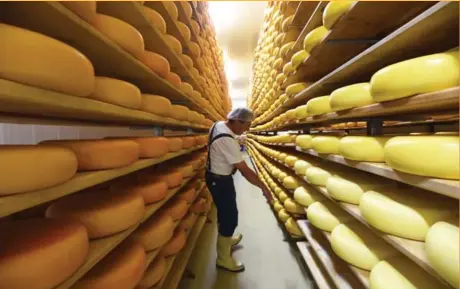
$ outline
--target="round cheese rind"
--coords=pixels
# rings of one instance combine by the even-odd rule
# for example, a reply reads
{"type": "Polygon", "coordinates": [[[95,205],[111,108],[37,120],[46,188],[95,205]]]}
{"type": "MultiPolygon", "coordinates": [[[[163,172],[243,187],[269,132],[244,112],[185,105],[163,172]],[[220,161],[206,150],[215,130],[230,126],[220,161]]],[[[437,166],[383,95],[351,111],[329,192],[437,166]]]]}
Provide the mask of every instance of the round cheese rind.
{"type": "Polygon", "coordinates": [[[340,88],[333,91],[330,96],[330,106],[333,111],[338,111],[369,105],[375,102],[374,101],[370,93],[370,83],[359,83],[340,88]]]}
{"type": "Polygon", "coordinates": [[[285,208],[287,212],[300,215],[304,215],[305,213],[305,211],[303,207],[290,198],[289,198],[285,200],[284,205],[285,208]]]}
{"type": "Polygon", "coordinates": [[[175,255],[181,251],[185,245],[187,236],[184,230],[179,230],[175,232],[173,237],[169,240],[167,244],[164,245],[160,253],[166,257],[170,256],[175,255]]]}
{"type": "Polygon", "coordinates": [[[145,51],[143,55],[142,62],[155,73],[161,77],[167,79],[170,73],[170,65],[167,59],[164,57],[156,53],[154,53],[150,51],[145,51]]]}
{"type": "Polygon", "coordinates": [[[319,153],[324,154],[338,154],[339,152],[339,145],[341,138],[342,137],[332,136],[314,136],[311,142],[312,149],[313,149],[319,153]]]}
{"type": "MultiPolygon", "coordinates": [[[[126,190],[128,193],[133,192],[141,194],[143,197],[145,204],[149,204],[157,202],[162,200],[167,195],[168,191],[168,185],[166,181],[158,180],[152,179],[154,180],[143,180],[145,181],[139,180],[134,183],[126,184],[122,185],[122,190],[126,190]]],[[[111,190],[120,190],[119,185],[115,184],[111,186],[111,190]]]]}
{"type": "Polygon", "coordinates": [[[136,137],[131,139],[136,142],[139,146],[139,158],[159,158],[165,156],[169,151],[169,143],[170,143],[168,139],[164,137],[136,137]]]}
{"type": "Polygon", "coordinates": [[[329,177],[331,177],[331,174],[327,171],[323,169],[316,167],[311,167],[307,169],[305,176],[305,180],[308,182],[313,185],[326,187],[327,182],[329,177]]]}
{"type": "Polygon", "coordinates": [[[172,112],[172,105],[169,99],[166,98],[161,96],[148,94],[142,94],[142,103],[140,108],[139,109],[143,111],[149,112],[160,116],[170,117],[172,112]]]}
{"type": "Polygon", "coordinates": [[[189,110],[187,107],[180,105],[172,105],[171,116],[172,117],[178,120],[187,121],[188,119],[188,114],[189,110]]]}
{"type": "Polygon", "coordinates": [[[302,232],[298,226],[294,218],[289,218],[285,223],[286,228],[288,232],[294,235],[299,236],[304,236],[302,232]]]}
{"type": "Polygon", "coordinates": [[[330,30],[341,17],[351,9],[351,7],[358,1],[332,1],[327,5],[323,13],[323,24],[326,28],[330,30]]]}
{"type": "Polygon", "coordinates": [[[294,198],[296,202],[302,206],[307,207],[308,207],[314,203],[327,199],[324,195],[320,194],[310,187],[300,186],[294,192],[294,198]]]}
{"type": "Polygon", "coordinates": [[[355,172],[352,174],[346,174],[334,175],[330,176],[327,180],[326,186],[328,194],[333,198],[342,202],[350,203],[352,204],[359,205],[362,196],[365,192],[385,185],[385,183],[379,183],[380,179],[371,178],[366,175],[362,174],[355,174],[355,172]]]}
{"type": "Polygon", "coordinates": [[[179,15],[177,7],[173,1],[164,1],[163,6],[164,4],[165,8],[170,16],[173,20],[178,20],[179,15]]]}
{"type": "Polygon", "coordinates": [[[347,159],[358,161],[371,162],[385,162],[384,151],[384,147],[386,143],[390,138],[388,137],[381,137],[359,136],[347,136],[340,139],[339,145],[339,149],[338,153],[347,159]]]}
{"type": "Polygon", "coordinates": [[[332,110],[330,106],[330,96],[320,96],[322,97],[317,97],[312,99],[307,102],[307,112],[309,116],[314,116],[332,112],[332,110]]]}
{"type": "Polygon", "coordinates": [[[169,241],[172,237],[174,233],[175,225],[174,221],[172,217],[168,215],[159,215],[155,214],[148,219],[148,220],[144,222],[133,232],[132,237],[133,240],[139,243],[144,247],[146,251],[154,250],[161,247],[169,241]]]}
{"type": "Polygon", "coordinates": [[[297,160],[294,165],[294,169],[297,175],[305,176],[303,175],[305,175],[308,168],[312,166],[311,164],[306,161],[302,160],[297,160]]]}
{"type": "Polygon", "coordinates": [[[152,287],[158,283],[164,275],[166,271],[166,261],[164,257],[165,256],[157,256],[149,265],[141,281],[137,284],[136,289],[148,289],[152,287]]]}
{"type": "Polygon", "coordinates": [[[128,82],[112,78],[106,77],[101,77],[97,76],[96,79],[94,90],[88,97],[89,98],[109,103],[128,108],[135,109],[139,109],[141,105],[142,101],[141,91],[137,87],[132,84],[128,82]]]}
{"type": "Polygon", "coordinates": [[[296,139],[296,146],[297,146],[303,149],[310,149],[312,145],[311,143],[313,138],[311,135],[298,135],[296,139]]]}
{"type": "Polygon", "coordinates": [[[283,222],[285,222],[291,217],[288,212],[284,209],[281,209],[278,213],[278,215],[279,219],[283,222]]]}
{"type": "Polygon", "coordinates": [[[167,28],[166,23],[164,19],[161,14],[154,10],[146,6],[143,6],[143,10],[144,14],[151,24],[158,29],[161,33],[166,34],[167,32],[167,28]]]}
{"type": "Polygon", "coordinates": [[[322,42],[327,35],[329,31],[326,27],[322,26],[321,26],[314,29],[305,36],[303,43],[303,49],[308,53],[310,53],[316,46],[322,42]]]}
{"type": "Polygon", "coordinates": [[[306,210],[308,221],[314,226],[324,231],[332,232],[332,230],[340,224],[346,222],[352,218],[352,217],[332,202],[327,200],[324,200],[320,202],[316,202],[308,206],[306,210]]]}
{"type": "Polygon", "coordinates": [[[174,152],[182,150],[183,146],[183,141],[181,138],[177,137],[170,137],[168,138],[169,144],[169,152],[174,152]]]}

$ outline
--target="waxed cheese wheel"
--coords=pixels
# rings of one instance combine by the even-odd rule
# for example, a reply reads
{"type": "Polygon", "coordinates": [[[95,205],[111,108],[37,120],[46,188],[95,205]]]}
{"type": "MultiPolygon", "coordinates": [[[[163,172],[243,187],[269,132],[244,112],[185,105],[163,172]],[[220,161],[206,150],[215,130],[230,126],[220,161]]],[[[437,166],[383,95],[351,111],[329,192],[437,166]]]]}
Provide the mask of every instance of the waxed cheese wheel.
{"type": "Polygon", "coordinates": [[[425,250],[430,264],[449,284],[455,288],[459,288],[458,282],[459,276],[459,232],[458,217],[453,220],[448,222],[439,222],[433,225],[429,230],[426,239],[425,246],[425,250]]]}
{"type": "Polygon", "coordinates": [[[171,113],[171,117],[172,117],[178,120],[187,121],[189,109],[187,107],[180,105],[172,105],[171,113]]]}
{"type": "Polygon", "coordinates": [[[287,32],[289,28],[290,24],[291,25],[294,18],[294,15],[292,15],[287,17],[283,20],[282,25],[282,30],[283,32],[287,32]]]}
{"type": "Polygon", "coordinates": [[[193,88],[189,83],[185,82],[181,82],[181,84],[180,88],[182,92],[188,96],[191,96],[193,92],[193,88]]]}
{"type": "Polygon", "coordinates": [[[327,200],[323,200],[320,202],[316,202],[308,206],[306,210],[308,221],[314,226],[324,231],[330,232],[340,224],[345,223],[353,218],[347,213],[332,202],[327,200]]]}
{"type": "Polygon", "coordinates": [[[386,67],[376,72],[371,79],[371,94],[375,102],[380,102],[393,100],[419,94],[431,92],[458,86],[459,84],[459,67],[458,50],[435,54],[416,58],[400,62],[386,67]]]}
{"type": "Polygon", "coordinates": [[[71,46],[59,41],[41,34],[17,27],[0,23],[0,35],[2,35],[2,40],[0,43],[0,78],[76,96],[86,97],[93,92],[95,80],[93,65],[85,56],[71,46]]]}
{"type": "Polygon", "coordinates": [[[313,185],[326,187],[327,182],[329,177],[331,177],[331,174],[327,171],[323,169],[316,167],[311,167],[307,169],[305,176],[305,180],[308,182],[313,185]]]}
{"type": "Polygon", "coordinates": [[[284,208],[282,204],[278,201],[277,200],[274,204],[274,208],[276,212],[278,212],[282,210],[284,208]]]}
{"type": "Polygon", "coordinates": [[[387,137],[381,137],[359,136],[347,136],[340,139],[339,146],[339,154],[343,156],[344,158],[357,161],[372,162],[385,162],[384,149],[385,144],[391,138],[387,137]]]}
{"type": "Polygon", "coordinates": [[[172,109],[172,105],[170,101],[166,98],[161,96],[148,94],[142,94],[142,103],[140,108],[139,109],[143,111],[149,112],[157,115],[162,116],[168,117],[171,116],[172,109]]]}
{"type": "Polygon", "coordinates": [[[93,22],[96,16],[96,1],[61,1],[60,3],[89,23],[93,22]]]}
{"type": "Polygon", "coordinates": [[[198,217],[198,215],[192,212],[189,212],[181,221],[179,228],[183,230],[188,231],[192,229],[198,217]]]}
{"type": "Polygon", "coordinates": [[[142,59],[144,56],[144,40],[142,36],[138,30],[129,24],[117,18],[102,14],[97,14],[94,20],[93,25],[99,31],[117,44],[123,49],[138,59],[142,59]]]}
{"type": "Polygon", "coordinates": [[[310,85],[310,83],[302,82],[301,83],[297,83],[289,85],[286,89],[285,91],[287,96],[289,97],[293,97],[295,95],[299,93],[305,89],[310,85]]]}
{"type": "Polygon", "coordinates": [[[374,101],[370,93],[370,83],[359,83],[340,88],[333,91],[330,96],[330,106],[333,111],[338,111],[369,105],[375,102],[374,101]]]}
{"type": "Polygon", "coordinates": [[[341,138],[342,137],[332,136],[314,136],[311,142],[312,149],[321,154],[338,154],[339,152],[339,145],[341,138]]]}
{"type": "Polygon", "coordinates": [[[167,59],[160,55],[156,53],[149,51],[144,51],[144,52],[142,60],[145,65],[151,70],[158,75],[163,78],[167,78],[169,76],[170,72],[170,65],[167,59]]]}
{"type": "Polygon", "coordinates": [[[397,188],[383,189],[384,188],[373,191],[367,191],[362,197],[360,203],[360,210],[362,215],[367,222],[374,227],[384,232],[401,237],[420,241],[424,241],[429,228],[438,221],[446,220],[455,217],[458,213],[458,204],[452,204],[451,200],[437,195],[431,194],[421,191],[406,189],[395,189],[397,188]]]}
{"type": "Polygon", "coordinates": [[[178,39],[173,36],[168,34],[164,34],[165,40],[168,45],[176,54],[181,55],[183,50],[182,45],[178,39]]]}
{"type": "Polygon", "coordinates": [[[384,150],[385,160],[388,165],[396,170],[412,174],[424,176],[451,179],[459,179],[459,165],[458,161],[459,155],[459,140],[458,136],[399,136],[389,139],[385,145],[384,150]]]}
{"type": "Polygon", "coordinates": [[[276,82],[279,84],[282,84],[286,79],[286,75],[285,77],[284,73],[279,73],[281,74],[278,74],[276,78],[276,82]]]}
{"type": "Polygon", "coordinates": [[[332,232],[330,240],[332,248],[339,257],[348,263],[359,268],[369,271],[380,261],[400,254],[399,252],[386,242],[363,225],[357,222],[348,222],[348,223],[338,225],[332,232]]]}
{"type": "Polygon", "coordinates": [[[98,189],[100,190],[90,190],[64,197],[54,202],[46,211],[46,217],[56,219],[65,218],[80,221],[87,229],[90,238],[96,238],[108,236],[125,230],[137,224],[143,217],[145,205],[143,197],[140,193],[132,191],[129,192],[122,190],[98,189]]]}
{"type": "Polygon", "coordinates": [[[196,142],[195,137],[191,136],[186,136],[188,137],[182,137],[182,148],[187,149],[191,148],[196,145],[195,144],[196,142]]]}
{"type": "Polygon", "coordinates": [[[328,33],[329,32],[327,28],[323,26],[321,26],[314,29],[305,36],[303,43],[303,48],[306,52],[310,53],[314,48],[324,40],[328,33]]]}
{"type": "Polygon", "coordinates": [[[169,241],[172,237],[174,233],[175,225],[172,217],[168,215],[159,215],[155,214],[146,221],[141,224],[133,233],[131,238],[136,242],[140,244],[144,247],[146,251],[154,250],[161,247],[169,241]]]}
{"type": "Polygon", "coordinates": [[[314,203],[324,200],[326,197],[323,195],[314,190],[313,188],[304,186],[299,186],[294,192],[294,198],[297,203],[302,206],[307,207],[308,207],[314,203]]]}
{"type": "Polygon", "coordinates": [[[299,186],[299,182],[293,177],[292,176],[288,176],[283,179],[283,186],[287,189],[294,190],[299,186]]]}
{"type": "Polygon", "coordinates": [[[131,139],[136,142],[139,146],[139,158],[157,158],[161,157],[165,155],[169,152],[169,140],[164,137],[136,137],[131,139]]]}
{"type": "Polygon", "coordinates": [[[300,205],[290,198],[289,198],[285,200],[284,204],[284,208],[285,208],[287,212],[300,215],[304,215],[305,213],[304,207],[300,205]]]}
{"type": "Polygon", "coordinates": [[[160,253],[166,257],[170,256],[175,255],[181,251],[185,245],[187,236],[185,231],[183,230],[177,230],[174,234],[172,238],[167,242],[169,243],[165,244],[160,253]]]}
{"type": "Polygon", "coordinates": [[[291,41],[291,42],[285,44],[280,48],[279,55],[282,57],[284,57],[287,53],[290,49],[291,50],[295,43],[295,41],[291,41]]]}
{"type": "Polygon", "coordinates": [[[56,147],[4,145],[0,147],[0,161],[3,165],[0,168],[0,196],[21,193],[48,188],[62,183],[68,180],[74,176],[77,170],[78,164],[75,154],[70,150],[66,148],[56,147]]]}
{"type": "Polygon", "coordinates": [[[284,204],[284,202],[290,197],[283,191],[281,191],[278,196],[280,201],[284,204]]]}
{"type": "Polygon", "coordinates": [[[79,222],[68,220],[35,219],[19,220],[0,223],[0,289],[44,289],[53,288],[68,278],[83,264],[89,249],[88,235],[84,226],[79,222]]]}
{"type": "Polygon", "coordinates": [[[165,215],[171,216],[174,221],[177,221],[183,218],[187,212],[189,206],[188,205],[186,201],[179,198],[175,198],[162,207],[161,213],[165,215]]]}
{"type": "Polygon", "coordinates": [[[111,288],[115,289],[134,288],[142,278],[146,268],[147,258],[144,249],[140,244],[128,242],[125,242],[117,247],[100,261],[87,273],[71,287],[77,289],[96,289],[111,288]]]}
{"type": "Polygon", "coordinates": [[[193,188],[186,188],[176,195],[176,198],[183,200],[187,202],[187,204],[192,204],[194,201],[196,197],[197,193],[195,189],[193,188]]]}
{"type": "Polygon", "coordinates": [[[139,147],[137,143],[131,140],[111,139],[105,139],[103,140],[59,140],[47,141],[40,143],[44,146],[54,146],[67,148],[73,151],[77,158],[79,171],[100,170],[117,168],[127,166],[138,160],[139,154],[139,147]]]}
{"type": "MultiPolygon", "coordinates": [[[[187,25],[180,21],[175,21],[177,28],[182,36],[186,41],[190,41],[191,37],[191,32],[187,25]]],[[[184,3],[186,3],[185,1],[184,3]]]]}
{"type": "Polygon", "coordinates": [[[295,108],[295,118],[298,120],[305,119],[308,115],[307,109],[307,105],[302,105],[295,108]]]}
{"type": "Polygon", "coordinates": [[[297,160],[298,162],[298,158],[294,156],[287,156],[284,161],[286,165],[287,165],[291,167],[295,167],[294,166],[296,162],[297,160]]]}
{"type": "Polygon", "coordinates": [[[169,139],[168,137],[169,145],[169,152],[174,152],[182,150],[183,146],[183,141],[181,138],[177,137],[170,137],[169,139]]]}
{"type": "MultiPolygon", "coordinates": [[[[147,179],[143,180],[137,180],[135,183],[121,184],[122,190],[126,190],[128,193],[133,192],[141,194],[144,200],[145,204],[149,204],[157,202],[162,200],[166,195],[168,191],[168,186],[167,182],[163,180],[153,179],[147,179]]],[[[114,183],[110,188],[112,190],[120,190],[118,183],[114,183]]]]}
{"type": "Polygon", "coordinates": [[[185,16],[187,19],[191,19],[191,18],[193,14],[193,10],[191,6],[188,2],[183,2],[182,5],[185,16]]]}
{"type": "Polygon", "coordinates": [[[307,51],[303,50],[300,50],[293,55],[291,59],[292,66],[294,70],[298,70],[297,69],[310,55],[307,51]]]}
{"type": "Polygon", "coordinates": [[[176,73],[170,72],[168,76],[165,79],[171,84],[175,87],[179,89],[181,88],[181,78],[176,73]]]}
{"type": "Polygon", "coordinates": [[[158,283],[163,277],[166,271],[166,260],[164,256],[157,256],[149,265],[146,270],[140,282],[137,284],[136,289],[148,289],[152,287],[158,283]]]}
{"type": "Polygon", "coordinates": [[[327,180],[326,187],[328,194],[333,198],[339,201],[357,205],[359,205],[362,195],[366,192],[386,185],[385,181],[382,183],[380,179],[375,178],[371,177],[366,174],[357,172],[349,173],[343,173],[343,172],[338,175],[334,175],[330,176],[327,180]]]}
{"type": "Polygon", "coordinates": [[[154,10],[146,6],[142,6],[143,11],[144,15],[153,26],[158,29],[161,33],[166,34],[167,32],[167,28],[166,23],[164,19],[161,14],[154,10]]]}
{"type": "Polygon", "coordinates": [[[294,71],[293,66],[292,68],[292,64],[293,63],[289,62],[287,63],[283,66],[283,70],[282,70],[285,76],[287,76],[294,71]]]}
{"type": "Polygon", "coordinates": [[[175,168],[177,169],[172,169],[166,172],[161,173],[155,176],[157,178],[160,180],[164,181],[168,184],[168,188],[174,188],[180,186],[184,177],[183,174],[183,170],[179,169],[175,168]]]}
{"type": "Polygon", "coordinates": [[[322,97],[317,97],[312,99],[307,102],[307,112],[309,116],[311,116],[320,115],[325,113],[332,112],[332,110],[330,106],[330,96],[320,96],[322,97]]]}
{"type": "Polygon", "coordinates": [[[179,13],[177,7],[174,2],[170,1],[164,1],[164,3],[163,4],[168,13],[173,20],[177,20],[179,16],[179,13]]]}
{"type": "Polygon", "coordinates": [[[308,168],[312,166],[309,162],[302,160],[297,160],[294,165],[294,169],[297,175],[299,175],[304,176],[305,175],[308,168]]]}
{"type": "Polygon", "coordinates": [[[196,43],[192,41],[191,41],[187,44],[189,44],[189,48],[193,55],[198,58],[201,57],[201,50],[200,46],[196,43]]]}
{"type": "Polygon", "coordinates": [[[285,222],[285,226],[288,232],[291,234],[298,236],[303,236],[303,234],[299,227],[298,226],[295,220],[296,219],[290,218],[285,222]]]}
{"type": "Polygon", "coordinates": [[[188,55],[184,54],[181,55],[182,60],[187,68],[189,68],[189,69],[193,68],[193,61],[188,55]]]}
{"type": "Polygon", "coordinates": [[[326,28],[330,30],[334,25],[343,15],[349,11],[356,1],[332,1],[327,5],[323,13],[323,24],[326,28]]]}
{"type": "Polygon", "coordinates": [[[192,205],[190,209],[190,210],[196,214],[200,214],[205,212],[206,210],[206,199],[200,197],[196,200],[195,201],[192,205]]]}
{"type": "Polygon", "coordinates": [[[283,208],[284,209],[282,209],[278,212],[278,216],[280,220],[284,223],[285,222],[291,217],[287,211],[287,210],[283,208]]]}
{"type": "Polygon", "coordinates": [[[100,77],[96,77],[94,91],[87,97],[89,98],[132,109],[137,109],[141,106],[142,100],[141,92],[137,87],[132,84],[128,82],[112,78],[106,77],[100,77]]]}
{"type": "Polygon", "coordinates": [[[297,146],[303,149],[309,149],[311,148],[311,144],[313,137],[310,135],[298,135],[296,139],[296,146],[297,146]]]}

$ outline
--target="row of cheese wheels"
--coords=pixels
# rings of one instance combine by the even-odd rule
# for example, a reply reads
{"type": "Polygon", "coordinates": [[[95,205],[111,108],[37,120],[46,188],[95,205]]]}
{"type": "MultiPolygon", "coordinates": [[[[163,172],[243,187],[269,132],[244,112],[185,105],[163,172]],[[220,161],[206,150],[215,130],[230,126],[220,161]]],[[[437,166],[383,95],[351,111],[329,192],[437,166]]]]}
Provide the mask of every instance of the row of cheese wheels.
{"type": "MultiPolygon", "coordinates": [[[[428,135],[390,136],[375,137],[367,136],[346,136],[344,137],[327,135],[286,135],[281,138],[282,143],[295,142],[296,146],[304,150],[311,149],[320,154],[337,154],[342,156],[346,159],[356,161],[385,163],[392,168],[401,172],[423,176],[450,179],[459,179],[459,165],[456,161],[459,156],[459,139],[457,134],[449,135],[440,134],[428,135]]],[[[257,139],[257,136],[250,136],[257,139]]]]}
{"type": "Polygon", "coordinates": [[[120,168],[131,165],[139,159],[160,158],[172,152],[178,152],[184,149],[189,149],[207,144],[207,135],[200,135],[196,136],[174,137],[144,137],[91,140],[49,140],[36,145],[16,145],[0,146],[0,160],[4,165],[0,170],[0,180],[1,184],[0,195],[10,195],[48,188],[62,183],[74,177],[77,171],[90,171],[120,168]]]}
{"type": "MultiPolygon", "coordinates": [[[[381,260],[379,250],[363,259],[356,259],[352,256],[356,253],[349,248],[339,247],[344,241],[339,239],[344,232],[349,237],[351,233],[345,228],[349,222],[353,223],[353,218],[331,201],[327,200],[325,195],[319,193],[312,186],[324,188],[329,197],[338,201],[359,206],[359,212],[366,223],[382,232],[399,237],[425,242],[425,249],[428,260],[433,268],[448,282],[457,289],[458,271],[458,258],[449,258],[445,256],[458,255],[459,250],[458,241],[458,207],[456,202],[441,196],[388,182],[384,182],[380,179],[366,174],[349,171],[308,160],[299,160],[292,164],[284,164],[295,170],[296,176],[289,171],[281,170],[265,159],[266,164],[270,169],[271,174],[282,182],[284,187],[290,190],[294,190],[293,196],[298,205],[306,207],[307,217],[312,224],[322,230],[333,233],[332,238],[334,251],[346,261],[353,265],[370,271],[381,260]],[[298,177],[303,178],[309,185],[301,181],[298,177]],[[344,222],[345,226],[336,228],[344,222]],[[341,233],[333,234],[336,229],[341,233]]],[[[380,244],[378,248],[385,247],[384,251],[389,252],[394,256],[394,250],[380,240],[376,241],[364,239],[364,244],[380,244]]],[[[357,224],[350,226],[357,227],[357,231],[368,231],[365,227],[357,224]]],[[[265,147],[260,147],[261,151],[268,152],[265,147]]],[[[278,199],[283,200],[284,196],[280,194],[278,199]]],[[[437,287],[420,287],[424,288],[439,288],[437,287]]],[[[372,288],[382,288],[377,286],[372,288]]]]}
{"type": "MultiPolygon", "coordinates": [[[[372,76],[370,82],[353,84],[335,90],[329,95],[321,96],[310,99],[306,104],[287,111],[259,128],[263,129],[278,127],[283,124],[290,123],[310,117],[338,111],[346,110],[369,105],[376,103],[394,100],[420,94],[433,92],[459,86],[459,72],[458,49],[445,52],[424,56],[396,63],[381,69],[372,76]]],[[[266,113],[269,114],[287,100],[309,87],[310,83],[298,83],[287,86],[284,94],[277,99],[266,113]]]]}
{"type": "MultiPolygon", "coordinates": [[[[58,200],[50,204],[42,214],[45,218],[7,220],[0,225],[0,242],[4,254],[0,254],[0,277],[2,281],[0,288],[21,288],[50,289],[67,279],[84,263],[88,255],[95,253],[90,251],[90,240],[111,236],[137,226],[147,212],[147,202],[154,204],[164,199],[170,189],[173,194],[181,184],[183,176],[189,174],[186,169],[190,160],[201,158],[198,153],[181,167],[173,167],[168,171],[157,172],[150,170],[133,176],[129,179],[109,183],[101,188],[90,189],[58,200]]],[[[178,193],[152,217],[138,227],[129,237],[129,241],[139,244],[143,254],[154,249],[162,248],[160,254],[166,256],[174,254],[181,249],[180,245],[181,233],[178,238],[174,233],[175,224],[185,216],[188,211],[197,214],[205,212],[209,206],[202,205],[208,203],[209,193],[196,191],[204,186],[202,169],[198,180],[188,185],[178,193]]],[[[126,284],[134,279],[132,272],[134,261],[140,259],[123,250],[121,250],[133,258],[120,258],[116,250],[99,263],[76,284],[76,288],[135,288],[126,284]],[[122,282],[123,286],[119,287],[115,286],[116,282],[122,282]],[[120,273],[121,269],[129,272],[120,273]]],[[[189,218],[185,218],[186,224],[179,226],[179,230],[189,228],[189,218]]],[[[192,175],[204,166],[201,162],[192,175]]]]}

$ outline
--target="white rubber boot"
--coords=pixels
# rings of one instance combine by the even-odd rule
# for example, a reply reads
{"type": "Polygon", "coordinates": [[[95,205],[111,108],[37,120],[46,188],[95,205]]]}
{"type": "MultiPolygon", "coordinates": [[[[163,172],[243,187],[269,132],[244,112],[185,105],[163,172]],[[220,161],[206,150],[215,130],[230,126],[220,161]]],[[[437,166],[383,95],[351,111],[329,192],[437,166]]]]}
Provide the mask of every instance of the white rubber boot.
{"type": "Polygon", "coordinates": [[[234,260],[231,254],[232,241],[232,237],[224,237],[219,234],[217,242],[217,250],[218,258],[217,256],[216,267],[227,270],[231,272],[241,272],[245,270],[244,266],[241,262],[234,260]]]}
{"type": "Polygon", "coordinates": [[[244,236],[240,233],[236,234],[238,235],[232,237],[232,247],[238,245],[241,241],[243,237],[244,236]]]}

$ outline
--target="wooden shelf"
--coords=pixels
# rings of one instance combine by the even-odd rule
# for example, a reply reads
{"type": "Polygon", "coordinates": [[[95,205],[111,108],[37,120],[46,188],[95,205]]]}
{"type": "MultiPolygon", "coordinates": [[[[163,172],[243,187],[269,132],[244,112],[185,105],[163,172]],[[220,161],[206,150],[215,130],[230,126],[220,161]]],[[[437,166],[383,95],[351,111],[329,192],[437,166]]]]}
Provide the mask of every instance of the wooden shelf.
{"type": "Polygon", "coordinates": [[[313,249],[311,247],[307,242],[297,242],[296,244],[301,254],[315,281],[319,289],[334,289],[336,288],[333,284],[328,273],[324,269],[319,261],[317,261],[318,257],[315,258],[315,254],[313,249]]]}
{"type": "Polygon", "coordinates": [[[59,185],[46,189],[13,195],[0,197],[0,217],[8,216],[12,214],[62,197],[122,176],[148,167],[168,160],[179,156],[184,155],[204,147],[204,145],[198,147],[178,152],[170,153],[160,158],[150,159],[142,159],[129,166],[115,169],[89,172],[82,172],[78,173],[71,179],[59,185]]]}

